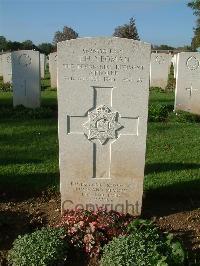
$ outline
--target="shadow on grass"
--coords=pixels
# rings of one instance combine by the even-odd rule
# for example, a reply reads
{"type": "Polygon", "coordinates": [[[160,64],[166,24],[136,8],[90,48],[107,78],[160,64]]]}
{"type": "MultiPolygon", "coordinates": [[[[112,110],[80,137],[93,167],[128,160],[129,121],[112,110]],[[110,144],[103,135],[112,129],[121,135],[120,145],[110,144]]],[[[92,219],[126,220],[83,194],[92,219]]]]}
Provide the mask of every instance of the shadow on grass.
{"type": "Polygon", "coordinates": [[[38,226],[35,225],[30,222],[32,218],[28,213],[19,211],[20,210],[12,211],[9,210],[5,211],[0,211],[0,233],[1,231],[0,238],[0,250],[4,249],[6,250],[11,248],[12,243],[16,238],[19,234],[24,234],[34,230],[33,229],[38,226]]]}
{"type": "Polygon", "coordinates": [[[172,184],[173,185],[168,185],[161,187],[145,191],[143,199],[143,215],[146,217],[150,217],[157,216],[159,217],[186,211],[191,211],[200,208],[200,195],[199,191],[200,187],[200,180],[194,180],[190,181],[186,181],[172,184]]]}
{"type": "MultiPolygon", "coordinates": [[[[37,221],[33,216],[25,211],[17,210],[12,209],[14,210],[8,210],[0,211],[0,251],[2,251],[0,254],[0,265],[4,266],[8,265],[7,260],[7,251],[11,249],[13,244],[13,242],[19,235],[23,235],[27,233],[30,233],[37,229],[40,229],[43,225],[37,221]]],[[[44,220],[45,224],[48,221],[44,220]]]]}
{"type": "Polygon", "coordinates": [[[59,186],[59,174],[57,173],[37,173],[35,174],[30,174],[24,175],[20,174],[10,175],[0,175],[0,201],[3,202],[7,202],[11,200],[16,202],[25,200],[29,198],[40,196],[43,192],[52,189],[56,191],[57,191],[59,186]]]}
{"type": "Polygon", "coordinates": [[[35,159],[23,159],[15,158],[11,158],[1,159],[0,157],[0,165],[3,166],[17,164],[38,164],[44,161],[41,160],[35,159]]]}
{"type": "Polygon", "coordinates": [[[147,163],[145,167],[145,175],[152,173],[166,172],[171,171],[185,170],[200,169],[200,164],[192,163],[150,163],[152,164],[147,163]]]}

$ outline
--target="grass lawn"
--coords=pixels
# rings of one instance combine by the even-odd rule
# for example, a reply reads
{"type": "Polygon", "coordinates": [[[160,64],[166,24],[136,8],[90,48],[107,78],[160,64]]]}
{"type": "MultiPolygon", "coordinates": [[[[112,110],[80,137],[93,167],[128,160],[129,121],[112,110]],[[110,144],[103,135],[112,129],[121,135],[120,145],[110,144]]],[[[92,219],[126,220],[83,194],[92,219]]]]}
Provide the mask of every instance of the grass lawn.
{"type": "MultiPolygon", "coordinates": [[[[53,117],[36,119],[23,117],[8,118],[4,117],[0,119],[0,141],[1,145],[0,160],[0,188],[5,191],[14,189],[22,192],[26,191],[29,194],[39,192],[50,187],[59,190],[59,184],[58,149],[57,124],[56,113],[53,117]]],[[[169,118],[166,122],[148,122],[147,148],[145,178],[145,192],[163,195],[176,195],[189,196],[198,194],[200,185],[200,150],[199,146],[200,140],[200,124],[196,122],[179,122],[175,114],[171,114],[169,118]]],[[[154,90],[150,94],[150,105],[173,105],[174,95],[172,92],[165,93],[154,90]]],[[[52,107],[56,110],[57,101],[56,96],[56,91],[42,91],[42,106],[52,107]]],[[[10,92],[0,92],[0,113],[1,111],[1,105],[12,108],[12,96],[10,92]]]]}

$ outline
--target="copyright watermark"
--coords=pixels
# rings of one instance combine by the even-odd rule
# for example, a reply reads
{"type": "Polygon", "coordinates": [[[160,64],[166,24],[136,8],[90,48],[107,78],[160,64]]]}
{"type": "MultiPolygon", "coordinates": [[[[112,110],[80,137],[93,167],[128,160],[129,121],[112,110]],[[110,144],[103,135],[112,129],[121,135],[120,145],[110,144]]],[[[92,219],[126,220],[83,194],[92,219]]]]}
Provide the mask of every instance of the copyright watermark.
{"type": "Polygon", "coordinates": [[[77,211],[82,209],[90,211],[96,211],[100,209],[103,209],[108,211],[111,210],[116,211],[122,213],[128,213],[136,215],[139,215],[140,213],[140,205],[137,200],[133,205],[133,203],[129,203],[127,199],[125,202],[126,203],[116,203],[118,204],[110,203],[103,204],[89,203],[76,203],[76,204],[71,200],[65,200],[62,204],[62,212],[64,212],[70,209],[77,211]]]}

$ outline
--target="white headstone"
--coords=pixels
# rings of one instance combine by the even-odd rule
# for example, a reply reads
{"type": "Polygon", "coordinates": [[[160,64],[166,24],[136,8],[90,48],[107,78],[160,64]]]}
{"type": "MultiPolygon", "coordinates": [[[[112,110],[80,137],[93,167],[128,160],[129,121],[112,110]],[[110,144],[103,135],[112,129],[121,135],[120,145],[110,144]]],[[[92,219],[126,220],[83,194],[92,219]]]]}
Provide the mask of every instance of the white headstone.
{"type": "Polygon", "coordinates": [[[160,87],[163,89],[165,89],[167,85],[168,79],[168,75],[170,70],[171,60],[171,54],[161,53],[152,53],[151,56],[150,75],[150,86],[153,87],[160,87]]]}
{"type": "Polygon", "coordinates": [[[58,43],[58,98],[59,120],[59,148],[60,166],[62,210],[69,208],[88,208],[92,209],[103,208],[140,215],[142,203],[147,123],[149,86],[150,52],[151,48],[150,44],[121,38],[82,38],[58,43]]]}
{"type": "Polygon", "coordinates": [[[2,57],[3,73],[3,82],[5,83],[9,83],[7,82],[11,83],[12,81],[12,66],[11,57],[11,53],[4,53],[3,55],[2,53],[2,57]]]}
{"type": "Polygon", "coordinates": [[[44,54],[40,54],[40,68],[41,78],[44,78],[45,72],[45,55],[44,54]]]}
{"type": "Polygon", "coordinates": [[[40,56],[38,51],[28,50],[23,50],[19,51],[12,52],[13,83],[13,106],[22,105],[31,108],[35,108],[40,107],[40,56]]]}
{"type": "Polygon", "coordinates": [[[177,64],[177,54],[173,54],[175,55],[173,56],[171,61],[173,65],[174,69],[174,78],[176,78],[176,74],[177,64]]]}
{"type": "Polygon", "coordinates": [[[200,53],[196,52],[183,52],[178,54],[177,62],[176,85],[175,110],[181,110],[190,112],[196,114],[200,114],[200,53]]]}
{"type": "Polygon", "coordinates": [[[51,86],[52,88],[56,88],[57,86],[57,52],[53,52],[55,53],[50,53],[49,56],[49,67],[51,82],[51,86]]]}
{"type": "Polygon", "coordinates": [[[2,58],[2,54],[0,54],[0,75],[2,78],[3,74],[3,69],[2,58]]]}

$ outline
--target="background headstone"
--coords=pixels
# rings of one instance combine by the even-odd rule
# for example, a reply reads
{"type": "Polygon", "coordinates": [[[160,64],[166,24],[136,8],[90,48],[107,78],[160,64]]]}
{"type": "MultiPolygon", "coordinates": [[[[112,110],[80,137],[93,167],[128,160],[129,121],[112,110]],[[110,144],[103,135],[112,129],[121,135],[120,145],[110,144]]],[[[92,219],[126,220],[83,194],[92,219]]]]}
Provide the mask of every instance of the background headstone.
{"type": "Polygon", "coordinates": [[[139,215],[141,211],[142,201],[145,155],[148,107],[149,83],[150,55],[151,45],[142,42],[118,38],[82,38],[58,43],[58,99],[59,121],[59,148],[62,206],[62,210],[69,208],[86,208],[96,209],[100,207],[139,215]]]}
{"type": "Polygon", "coordinates": [[[2,78],[3,74],[3,69],[2,58],[2,54],[0,54],[0,75],[2,78]]]}
{"type": "Polygon", "coordinates": [[[174,78],[176,78],[177,62],[177,58],[178,54],[174,54],[174,56],[173,56],[171,61],[173,65],[174,69],[174,78]]]}
{"type": "Polygon", "coordinates": [[[52,88],[56,88],[57,86],[57,52],[53,52],[55,53],[50,53],[49,56],[49,69],[51,81],[51,86],[52,88]]]}
{"type": "Polygon", "coordinates": [[[10,82],[11,84],[12,80],[12,66],[11,57],[11,53],[5,53],[3,54],[2,55],[3,74],[3,82],[6,83],[10,82]]]}
{"type": "Polygon", "coordinates": [[[200,53],[196,52],[182,52],[178,54],[177,63],[176,83],[175,104],[175,110],[181,110],[190,112],[196,114],[200,114],[200,53]]]}
{"type": "Polygon", "coordinates": [[[40,53],[40,68],[41,78],[44,78],[45,72],[45,55],[40,53]]]}
{"type": "Polygon", "coordinates": [[[168,75],[170,70],[172,54],[158,53],[152,53],[151,55],[150,74],[150,86],[153,87],[160,87],[163,89],[165,89],[167,85],[168,79],[168,75]]]}
{"type": "Polygon", "coordinates": [[[13,106],[22,105],[31,108],[35,108],[40,107],[40,94],[41,96],[40,87],[40,56],[38,51],[28,50],[22,50],[18,51],[12,52],[12,67],[13,73],[12,71],[13,87],[13,106]]]}

